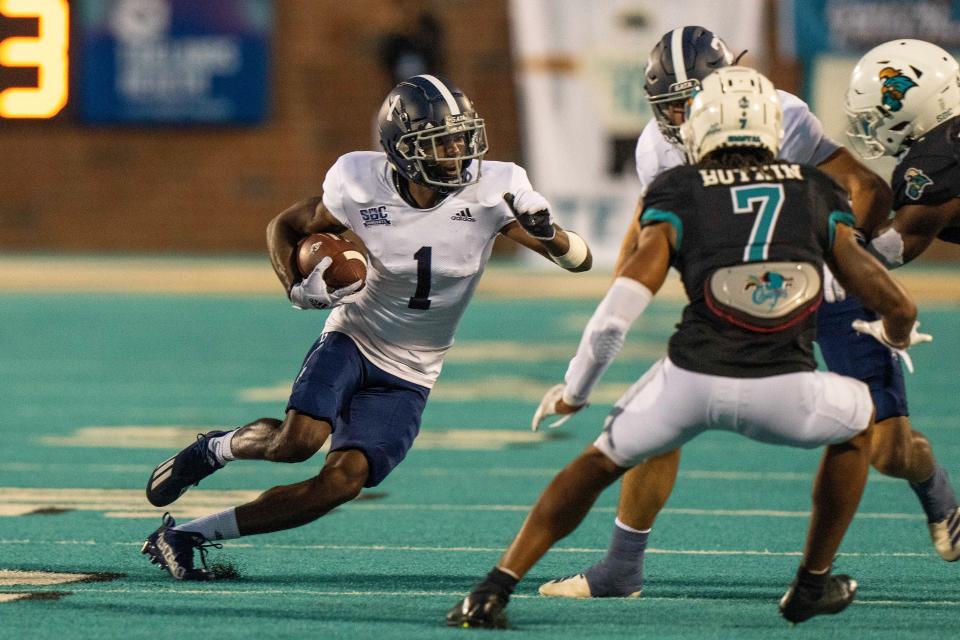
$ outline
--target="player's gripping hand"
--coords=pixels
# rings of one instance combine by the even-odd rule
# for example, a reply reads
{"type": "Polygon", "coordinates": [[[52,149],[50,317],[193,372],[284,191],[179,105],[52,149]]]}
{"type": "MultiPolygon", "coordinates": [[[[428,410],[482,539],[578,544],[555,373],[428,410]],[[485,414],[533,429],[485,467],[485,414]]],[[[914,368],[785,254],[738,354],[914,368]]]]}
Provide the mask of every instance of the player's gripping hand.
{"type": "Polygon", "coordinates": [[[893,344],[888,337],[883,326],[882,320],[877,320],[870,322],[863,320],[854,320],[851,325],[855,331],[871,336],[898,354],[904,363],[910,373],[914,372],[912,360],[906,350],[910,347],[920,343],[931,342],[933,339],[932,335],[918,332],[919,323],[915,322],[909,337],[909,344],[904,347],[899,347],[893,344]]]}
{"type": "Polygon", "coordinates": [[[533,190],[528,190],[517,195],[510,193],[504,193],[503,198],[520,225],[533,237],[542,241],[552,240],[557,235],[549,209],[549,203],[544,196],[533,190]]]}
{"type": "Polygon", "coordinates": [[[569,405],[562,400],[565,384],[557,384],[550,388],[543,397],[536,411],[531,423],[531,428],[534,432],[538,431],[542,422],[549,417],[559,415],[561,417],[548,425],[548,428],[557,428],[566,422],[576,413],[588,405],[585,404],[578,406],[569,405]]]}
{"type": "Polygon", "coordinates": [[[289,296],[293,306],[299,309],[328,309],[352,302],[361,294],[357,292],[365,283],[361,280],[346,287],[331,291],[324,280],[324,273],[332,262],[332,257],[325,257],[319,262],[311,273],[299,283],[291,288],[289,296]]]}

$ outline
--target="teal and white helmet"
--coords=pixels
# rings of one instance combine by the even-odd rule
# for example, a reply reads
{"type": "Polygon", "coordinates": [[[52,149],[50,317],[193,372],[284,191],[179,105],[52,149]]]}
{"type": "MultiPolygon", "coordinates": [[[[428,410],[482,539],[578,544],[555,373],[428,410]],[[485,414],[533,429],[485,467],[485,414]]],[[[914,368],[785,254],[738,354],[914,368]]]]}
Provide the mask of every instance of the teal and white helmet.
{"type": "Polygon", "coordinates": [[[686,119],[681,128],[681,137],[690,163],[697,163],[708,154],[718,149],[737,148],[756,148],[767,149],[774,155],[778,153],[783,135],[782,110],[778,94],[770,81],[756,70],[740,66],[730,66],[715,71],[702,80],[701,87],[688,104],[686,119]]]}
{"type": "Polygon", "coordinates": [[[929,42],[910,39],[901,39],[879,45],[864,55],[853,70],[846,96],[845,110],[848,118],[847,136],[855,150],[867,160],[885,155],[895,156],[903,152],[915,140],[939,124],[960,113],[960,75],[957,61],[945,50],[929,42]]]}

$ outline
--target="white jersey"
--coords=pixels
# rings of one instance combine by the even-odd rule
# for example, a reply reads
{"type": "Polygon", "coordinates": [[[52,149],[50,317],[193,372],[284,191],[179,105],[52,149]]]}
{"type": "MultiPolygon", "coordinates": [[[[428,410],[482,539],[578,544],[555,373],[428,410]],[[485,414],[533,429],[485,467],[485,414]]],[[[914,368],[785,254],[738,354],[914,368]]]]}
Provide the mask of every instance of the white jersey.
{"type": "MultiPolygon", "coordinates": [[[[808,105],[797,97],[784,91],[778,90],[783,112],[784,137],[777,157],[786,161],[816,166],[824,161],[840,147],[824,135],[821,123],[809,109],[808,105]]],[[[641,195],[645,194],[650,185],[659,174],[669,169],[687,163],[684,152],[664,138],[657,125],[656,119],[651,118],[638,139],[635,154],[637,170],[641,185],[641,195]]]]}
{"type": "Polygon", "coordinates": [[[376,366],[403,379],[430,388],[441,371],[443,357],[453,342],[454,331],[472,296],[491,253],[496,235],[515,218],[501,197],[504,192],[520,193],[532,189],[525,170],[510,162],[483,161],[480,181],[446,197],[440,204],[428,209],[411,208],[397,193],[384,152],[354,152],[341,156],[328,172],[323,185],[323,203],[333,215],[362,239],[368,251],[367,283],[357,301],[333,309],[323,330],[349,334],[363,354],[376,366]]]}

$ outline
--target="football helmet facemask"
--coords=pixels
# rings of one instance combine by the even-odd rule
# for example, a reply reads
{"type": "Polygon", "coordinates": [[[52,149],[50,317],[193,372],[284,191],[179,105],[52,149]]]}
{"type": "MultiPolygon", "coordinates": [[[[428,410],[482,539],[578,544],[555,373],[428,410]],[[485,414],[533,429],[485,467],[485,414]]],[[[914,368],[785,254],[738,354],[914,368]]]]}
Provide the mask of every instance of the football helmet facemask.
{"type": "Polygon", "coordinates": [[[401,82],[388,94],[380,110],[378,118],[380,141],[391,165],[399,175],[412,182],[448,192],[479,181],[482,158],[488,149],[484,120],[478,117],[469,98],[449,80],[431,75],[417,75],[401,82]]]}
{"type": "Polygon", "coordinates": [[[723,41],[711,31],[699,26],[686,26],[677,28],[665,34],[651,51],[645,71],[644,89],[660,130],[666,139],[677,146],[682,144],[679,133],[680,126],[674,123],[670,116],[671,108],[677,105],[682,109],[685,102],[700,86],[702,80],[717,69],[735,64],[737,59],[723,41]]]}
{"type": "Polygon", "coordinates": [[[864,55],[853,70],[846,96],[845,109],[848,121],[847,136],[854,148],[866,160],[884,155],[896,156],[905,151],[914,141],[939,124],[960,113],[960,78],[957,61],[947,52],[936,45],[921,40],[901,39],[879,45],[864,55]]]}
{"type": "Polygon", "coordinates": [[[710,153],[719,149],[740,148],[753,148],[766,149],[776,156],[783,136],[782,110],[778,94],[770,81],[757,71],[746,67],[733,66],[719,69],[702,80],[700,89],[688,103],[685,121],[681,128],[681,134],[689,162],[697,163],[710,153]]]}

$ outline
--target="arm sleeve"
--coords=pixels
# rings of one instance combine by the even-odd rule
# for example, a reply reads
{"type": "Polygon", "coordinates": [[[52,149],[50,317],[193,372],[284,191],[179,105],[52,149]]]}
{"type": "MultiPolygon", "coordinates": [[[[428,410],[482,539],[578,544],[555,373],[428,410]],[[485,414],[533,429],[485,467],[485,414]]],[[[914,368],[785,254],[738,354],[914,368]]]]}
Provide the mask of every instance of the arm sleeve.
{"type": "Polygon", "coordinates": [[[839,145],[824,135],[821,122],[809,109],[808,105],[795,96],[781,91],[779,93],[783,109],[784,136],[778,158],[788,161],[815,166],[823,162],[839,149],[839,145]]]}
{"type": "Polygon", "coordinates": [[[339,221],[347,227],[353,229],[343,205],[343,182],[342,178],[344,158],[340,157],[328,171],[323,182],[323,193],[322,197],[323,203],[327,210],[339,221]]]}

